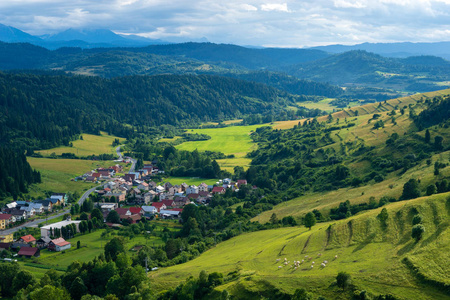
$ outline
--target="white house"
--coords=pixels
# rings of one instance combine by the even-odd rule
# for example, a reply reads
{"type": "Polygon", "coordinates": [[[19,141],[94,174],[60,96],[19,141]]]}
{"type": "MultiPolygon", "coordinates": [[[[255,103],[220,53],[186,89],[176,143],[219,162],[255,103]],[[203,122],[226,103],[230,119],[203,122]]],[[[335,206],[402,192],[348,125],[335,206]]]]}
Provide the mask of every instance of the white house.
{"type": "Polygon", "coordinates": [[[45,237],[50,236],[50,229],[54,230],[55,228],[62,229],[60,228],[71,224],[75,224],[77,232],[79,232],[79,223],[81,223],[81,221],[63,221],[59,222],[41,227],[41,237],[45,237]]]}
{"type": "Polygon", "coordinates": [[[196,185],[192,185],[187,188],[186,189],[186,195],[191,194],[198,194],[199,191],[199,187],[195,186],[196,185]]]}

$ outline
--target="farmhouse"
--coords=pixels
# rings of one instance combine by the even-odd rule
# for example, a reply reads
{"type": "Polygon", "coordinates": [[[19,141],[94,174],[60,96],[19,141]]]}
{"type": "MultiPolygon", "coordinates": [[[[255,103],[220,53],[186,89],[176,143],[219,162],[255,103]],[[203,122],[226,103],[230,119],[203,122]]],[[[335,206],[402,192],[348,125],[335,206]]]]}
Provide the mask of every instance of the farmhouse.
{"type": "Polygon", "coordinates": [[[18,255],[21,257],[38,257],[40,256],[40,252],[39,248],[31,247],[23,247],[19,250],[18,255]]]}
{"type": "Polygon", "coordinates": [[[42,249],[47,248],[49,243],[50,243],[51,239],[52,238],[47,237],[43,237],[39,239],[36,243],[36,247],[39,247],[37,248],[42,249]]]}
{"type": "Polygon", "coordinates": [[[32,245],[36,244],[36,239],[31,235],[24,235],[26,236],[22,236],[18,241],[19,243],[30,244],[34,244],[32,245]]]}
{"type": "Polygon", "coordinates": [[[57,251],[57,252],[72,248],[71,247],[71,243],[66,241],[62,238],[56,238],[58,239],[51,240],[49,244],[48,245],[48,250],[53,251],[57,251]]]}
{"type": "Polygon", "coordinates": [[[50,236],[50,231],[56,228],[61,229],[61,228],[70,224],[75,224],[76,226],[77,232],[79,232],[79,223],[81,223],[81,221],[63,221],[56,223],[41,227],[41,237],[46,237],[50,236]]]}

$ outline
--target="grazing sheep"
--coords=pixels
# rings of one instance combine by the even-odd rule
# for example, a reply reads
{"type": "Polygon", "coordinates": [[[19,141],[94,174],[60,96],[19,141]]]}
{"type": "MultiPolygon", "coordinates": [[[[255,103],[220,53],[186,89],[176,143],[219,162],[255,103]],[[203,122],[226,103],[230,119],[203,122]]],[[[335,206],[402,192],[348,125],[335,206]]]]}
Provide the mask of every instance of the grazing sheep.
{"type": "Polygon", "coordinates": [[[337,259],[338,257],[338,255],[334,255],[336,256],[333,258],[337,259]]]}
{"type": "Polygon", "coordinates": [[[314,260],[312,263],[313,264],[315,264],[314,260]]]}
{"type": "Polygon", "coordinates": [[[295,270],[297,270],[297,267],[295,267],[295,270]]]}
{"type": "Polygon", "coordinates": [[[284,258],[284,261],[287,261],[287,258],[284,258]]]}
{"type": "Polygon", "coordinates": [[[283,266],[278,266],[278,269],[281,269],[282,267],[283,266]]]}
{"type": "Polygon", "coordinates": [[[285,262],[284,265],[288,265],[288,262],[285,262]]]}
{"type": "Polygon", "coordinates": [[[318,257],[322,256],[322,254],[320,253],[318,253],[318,257]]]}
{"type": "Polygon", "coordinates": [[[307,258],[310,260],[312,260],[312,257],[307,258]]]}
{"type": "Polygon", "coordinates": [[[326,259],[323,263],[327,264],[328,262],[326,259]]]}
{"type": "Polygon", "coordinates": [[[314,265],[310,265],[312,266],[309,268],[313,269],[314,265]]]}
{"type": "Polygon", "coordinates": [[[305,258],[308,258],[308,255],[305,255],[305,258]]]}
{"type": "Polygon", "coordinates": [[[279,262],[280,261],[279,257],[277,260],[276,258],[276,262],[279,262]]]}
{"type": "Polygon", "coordinates": [[[325,263],[321,263],[321,266],[324,267],[327,265],[325,263]]]}
{"type": "Polygon", "coordinates": [[[303,260],[300,262],[303,263],[305,261],[303,260]]]}

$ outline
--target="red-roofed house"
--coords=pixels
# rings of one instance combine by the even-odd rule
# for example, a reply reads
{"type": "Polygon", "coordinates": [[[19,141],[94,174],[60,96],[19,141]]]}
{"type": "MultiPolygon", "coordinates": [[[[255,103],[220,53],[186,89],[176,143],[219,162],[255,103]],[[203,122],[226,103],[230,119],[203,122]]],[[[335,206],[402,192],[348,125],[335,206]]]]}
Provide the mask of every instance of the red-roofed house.
{"type": "Polygon", "coordinates": [[[172,200],[166,199],[168,200],[162,200],[161,203],[162,203],[167,207],[171,207],[175,206],[175,204],[173,200],[172,200]]]}
{"type": "Polygon", "coordinates": [[[131,212],[132,215],[138,214],[141,215],[144,213],[141,207],[131,207],[127,209],[131,212]]]}
{"type": "Polygon", "coordinates": [[[130,216],[129,215],[126,219],[128,223],[133,224],[134,224],[140,221],[141,219],[141,215],[137,214],[133,214],[135,215],[130,216]]]}
{"type": "Polygon", "coordinates": [[[58,238],[53,240],[48,244],[48,250],[53,251],[61,251],[72,248],[71,247],[71,243],[66,241],[62,238],[58,238]]]}
{"type": "Polygon", "coordinates": [[[241,185],[246,185],[247,184],[247,180],[243,179],[244,180],[237,180],[237,185],[239,189],[241,185]]]}
{"type": "Polygon", "coordinates": [[[34,245],[36,243],[36,239],[31,235],[25,235],[27,236],[23,236],[17,241],[25,244],[30,244],[30,243],[34,245]]]}
{"type": "Polygon", "coordinates": [[[212,189],[212,194],[217,194],[215,193],[224,194],[225,192],[225,188],[220,186],[217,186],[212,189]]]}
{"type": "Polygon", "coordinates": [[[167,208],[165,204],[161,202],[153,202],[152,205],[154,207],[158,210],[159,213],[161,209],[165,209],[167,208]]]}
{"type": "Polygon", "coordinates": [[[96,178],[100,178],[101,176],[101,174],[97,172],[94,173],[93,172],[91,176],[96,178]]]}
{"type": "Polygon", "coordinates": [[[126,216],[131,216],[132,214],[129,210],[128,208],[118,208],[114,210],[121,216],[123,215],[126,216]]]}
{"type": "Polygon", "coordinates": [[[19,256],[24,257],[38,257],[40,256],[40,252],[39,248],[31,247],[21,247],[18,253],[19,256]]]}

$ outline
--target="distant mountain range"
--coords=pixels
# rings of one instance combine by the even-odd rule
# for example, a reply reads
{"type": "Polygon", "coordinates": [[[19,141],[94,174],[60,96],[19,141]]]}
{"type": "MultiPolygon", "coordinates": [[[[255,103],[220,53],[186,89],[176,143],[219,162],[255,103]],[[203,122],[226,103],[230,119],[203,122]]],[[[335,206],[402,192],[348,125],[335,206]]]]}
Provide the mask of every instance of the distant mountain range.
{"type": "Polygon", "coordinates": [[[25,42],[44,47],[48,49],[56,49],[64,47],[96,48],[103,47],[140,47],[157,44],[167,44],[169,43],[161,40],[147,38],[135,35],[120,35],[106,29],[68,29],[62,32],[52,35],[33,36],[16,28],[6,25],[0,24],[0,41],[11,43],[16,43],[25,42]]]}
{"type": "Polygon", "coordinates": [[[392,57],[405,58],[411,56],[430,55],[442,57],[449,60],[450,58],[450,41],[445,42],[421,43],[401,42],[403,43],[365,43],[354,45],[333,45],[313,47],[309,49],[315,49],[325,51],[329,53],[341,53],[354,50],[363,50],[381,55],[387,57],[392,57]]]}

